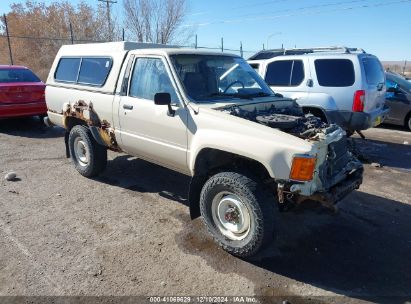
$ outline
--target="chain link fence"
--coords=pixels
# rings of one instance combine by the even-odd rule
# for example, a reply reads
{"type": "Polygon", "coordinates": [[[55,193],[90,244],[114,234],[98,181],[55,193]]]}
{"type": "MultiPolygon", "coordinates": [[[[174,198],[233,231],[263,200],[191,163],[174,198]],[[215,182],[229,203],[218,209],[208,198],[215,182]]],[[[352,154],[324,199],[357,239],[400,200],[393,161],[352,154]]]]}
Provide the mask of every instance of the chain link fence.
{"type": "MultiPolygon", "coordinates": [[[[69,23],[69,35],[66,37],[49,37],[45,35],[34,36],[16,35],[9,31],[6,16],[3,16],[4,24],[3,32],[0,36],[0,64],[23,65],[28,67],[34,71],[42,80],[45,80],[55,56],[62,45],[68,44],[89,43],[96,43],[107,42],[110,40],[99,39],[77,38],[72,26],[69,23]]],[[[248,57],[258,51],[244,49],[241,41],[238,48],[225,48],[223,39],[222,37],[218,46],[207,46],[199,45],[197,35],[195,35],[193,43],[189,43],[184,45],[177,45],[181,47],[210,50],[234,53],[244,57],[248,57]]],[[[126,32],[124,28],[114,41],[124,41],[126,32]]]]}

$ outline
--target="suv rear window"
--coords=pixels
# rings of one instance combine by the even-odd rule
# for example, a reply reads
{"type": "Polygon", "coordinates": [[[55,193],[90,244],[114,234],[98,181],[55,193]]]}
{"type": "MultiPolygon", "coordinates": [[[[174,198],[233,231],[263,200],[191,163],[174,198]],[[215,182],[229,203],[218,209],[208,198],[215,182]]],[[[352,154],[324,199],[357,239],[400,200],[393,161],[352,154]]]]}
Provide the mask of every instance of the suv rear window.
{"type": "Polygon", "coordinates": [[[377,85],[381,83],[384,83],[384,72],[383,68],[381,64],[377,58],[371,58],[363,58],[362,62],[363,62],[365,72],[367,81],[368,84],[373,85],[377,85]]]}
{"type": "Polygon", "coordinates": [[[353,85],[355,81],[355,76],[354,67],[352,61],[348,59],[318,59],[314,61],[318,81],[320,86],[327,87],[348,87],[353,85]]]}
{"type": "Polygon", "coordinates": [[[107,57],[84,57],[82,58],[61,58],[58,65],[57,69],[55,73],[55,80],[63,82],[70,82],[78,84],[93,86],[103,86],[111,69],[112,65],[112,59],[107,57]]]}
{"type": "Polygon", "coordinates": [[[273,62],[268,65],[266,73],[265,80],[269,85],[274,86],[297,86],[301,84],[305,77],[304,72],[304,68],[302,60],[282,60],[273,62]]]}

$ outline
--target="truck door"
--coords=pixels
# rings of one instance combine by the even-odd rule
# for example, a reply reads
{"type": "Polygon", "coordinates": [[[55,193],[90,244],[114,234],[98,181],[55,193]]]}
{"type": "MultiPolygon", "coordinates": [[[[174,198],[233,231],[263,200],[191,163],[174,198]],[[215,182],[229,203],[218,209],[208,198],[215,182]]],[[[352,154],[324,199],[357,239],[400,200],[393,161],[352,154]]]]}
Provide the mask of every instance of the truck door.
{"type": "Polygon", "coordinates": [[[178,93],[167,62],[164,58],[152,56],[135,56],[132,65],[128,82],[128,87],[120,100],[119,107],[119,123],[122,148],[130,154],[179,171],[185,173],[189,172],[187,164],[187,122],[188,112],[178,93]],[[172,104],[175,114],[171,117],[168,112],[168,106],[154,105],[154,97],[155,93],[167,93],[171,95],[172,104]]]}

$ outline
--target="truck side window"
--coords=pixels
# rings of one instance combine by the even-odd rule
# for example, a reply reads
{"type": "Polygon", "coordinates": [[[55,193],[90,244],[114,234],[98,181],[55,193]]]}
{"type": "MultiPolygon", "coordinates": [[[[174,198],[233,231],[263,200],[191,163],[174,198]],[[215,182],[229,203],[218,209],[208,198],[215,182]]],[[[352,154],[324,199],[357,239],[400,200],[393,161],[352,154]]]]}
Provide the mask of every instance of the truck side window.
{"type": "Polygon", "coordinates": [[[154,100],[154,95],[157,93],[170,93],[172,102],[179,102],[174,88],[168,74],[165,66],[162,60],[158,58],[138,58],[135,63],[130,85],[129,96],[150,100],[154,100]]]}

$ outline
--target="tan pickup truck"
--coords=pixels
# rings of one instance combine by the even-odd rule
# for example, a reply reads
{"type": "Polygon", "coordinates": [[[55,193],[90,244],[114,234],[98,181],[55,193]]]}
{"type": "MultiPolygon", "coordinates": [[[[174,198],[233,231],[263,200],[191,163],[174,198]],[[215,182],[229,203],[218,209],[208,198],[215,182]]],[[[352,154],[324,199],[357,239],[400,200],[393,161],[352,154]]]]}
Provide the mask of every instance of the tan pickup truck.
{"type": "Polygon", "coordinates": [[[281,213],[308,199],[332,206],[362,184],[363,165],[348,150],[345,132],[337,125],[328,125],[310,114],[305,115],[295,101],[274,93],[254,70],[240,56],[145,44],[118,42],[108,43],[63,46],[58,53],[47,80],[46,97],[48,116],[45,124],[63,126],[66,130],[65,142],[67,154],[80,174],[87,177],[96,176],[104,170],[107,162],[107,149],[126,153],[183,173],[192,177],[189,192],[191,218],[202,216],[207,227],[220,246],[236,256],[247,257],[254,255],[265,245],[273,241],[276,231],[276,222],[281,213]]]}

